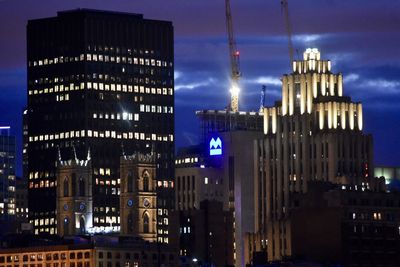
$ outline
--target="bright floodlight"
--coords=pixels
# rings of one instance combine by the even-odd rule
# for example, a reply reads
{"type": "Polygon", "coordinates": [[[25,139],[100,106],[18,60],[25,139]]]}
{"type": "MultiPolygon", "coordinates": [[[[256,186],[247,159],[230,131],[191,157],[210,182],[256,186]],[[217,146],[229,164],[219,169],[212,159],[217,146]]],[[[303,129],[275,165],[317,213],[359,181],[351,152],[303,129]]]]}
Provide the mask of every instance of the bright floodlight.
{"type": "Polygon", "coordinates": [[[233,85],[230,90],[231,94],[236,95],[238,95],[240,91],[240,88],[238,87],[239,86],[233,85]]]}

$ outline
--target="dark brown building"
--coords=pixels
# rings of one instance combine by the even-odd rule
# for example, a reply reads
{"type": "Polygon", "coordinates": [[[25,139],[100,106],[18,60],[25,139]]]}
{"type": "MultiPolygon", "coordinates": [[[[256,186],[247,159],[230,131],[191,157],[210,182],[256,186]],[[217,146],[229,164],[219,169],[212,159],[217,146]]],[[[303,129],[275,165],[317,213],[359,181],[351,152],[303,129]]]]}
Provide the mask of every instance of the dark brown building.
{"type": "Polygon", "coordinates": [[[190,266],[193,260],[201,265],[221,267],[234,265],[234,259],[233,248],[234,244],[233,235],[233,217],[231,212],[223,210],[223,203],[218,201],[211,201],[205,200],[200,203],[200,208],[181,211],[179,211],[180,229],[180,255],[189,262],[184,262],[183,266],[190,266]]]}
{"type": "Polygon", "coordinates": [[[370,186],[339,185],[323,182],[309,182],[309,189],[307,193],[296,193],[292,195],[290,214],[290,221],[285,229],[291,243],[289,248],[287,243],[282,244],[290,251],[292,259],[304,258],[319,262],[344,264],[346,266],[400,266],[400,257],[398,252],[400,248],[400,234],[398,221],[400,217],[400,194],[386,192],[383,178],[379,179],[372,178],[370,186]]]}

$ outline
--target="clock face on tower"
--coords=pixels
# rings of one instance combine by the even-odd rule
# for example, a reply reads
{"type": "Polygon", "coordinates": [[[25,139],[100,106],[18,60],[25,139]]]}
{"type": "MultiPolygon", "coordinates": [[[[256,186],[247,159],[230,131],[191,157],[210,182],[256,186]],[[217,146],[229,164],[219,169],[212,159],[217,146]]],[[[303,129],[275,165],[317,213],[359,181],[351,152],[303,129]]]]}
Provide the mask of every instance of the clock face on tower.
{"type": "Polygon", "coordinates": [[[143,204],[145,208],[149,208],[150,207],[150,203],[149,199],[145,198],[143,202],[143,204]]]}
{"type": "Polygon", "coordinates": [[[133,205],[133,200],[132,199],[128,199],[127,204],[128,207],[132,207],[133,205]]]}
{"type": "Polygon", "coordinates": [[[66,211],[68,210],[68,204],[64,204],[63,208],[65,212],[66,211]]]}
{"type": "Polygon", "coordinates": [[[84,211],[86,207],[85,203],[83,202],[82,201],[79,205],[79,209],[80,211],[84,211]]]}

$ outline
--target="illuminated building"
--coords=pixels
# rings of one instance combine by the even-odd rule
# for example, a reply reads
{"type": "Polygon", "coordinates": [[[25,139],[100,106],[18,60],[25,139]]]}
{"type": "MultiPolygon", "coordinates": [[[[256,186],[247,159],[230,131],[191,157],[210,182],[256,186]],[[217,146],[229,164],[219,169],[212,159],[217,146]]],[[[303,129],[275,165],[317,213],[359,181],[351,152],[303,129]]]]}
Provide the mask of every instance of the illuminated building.
{"type": "MultiPolygon", "coordinates": [[[[264,108],[264,138],[257,141],[256,158],[261,159],[257,162],[255,182],[259,189],[256,204],[257,231],[260,237],[254,245],[258,250],[268,251],[268,260],[278,260],[296,255],[312,255],[311,251],[300,250],[293,232],[298,231],[308,223],[307,215],[301,223],[296,218],[303,195],[312,194],[310,187],[312,182],[320,182],[356,190],[368,191],[371,198],[385,189],[373,189],[373,184],[377,182],[373,178],[373,157],[372,136],[363,133],[363,113],[361,103],[352,102],[350,97],[344,95],[342,73],[332,73],[330,60],[321,60],[318,49],[307,49],[304,54],[304,58],[293,62],[293,73],[282,76],[282,100],[272,107],[264,108]]],[[[324,197],[316,198],[320,203],[314,201],[314,208],[320,204],[328,209],[336,207],[340,214],[335,218],[339,224],[346,205],[342,203],[324,203],[324,197]]],[[[318,251],[322,253],[329,251],[329,246],[320,245],[318,251]]],[[[326,189],[319,193],[323,195],[330,190],[326,189]]],[[[348,244],[342,238],[340,245],[348,244]]],[[[349,197],[352,192],[342,197],[349,197]]],[[[315,217],[310,218],[310,225],[315,217]]],[[[315,240],[310,237],[310,244],[315,240]]],[[[321,220],[326,219],[321,214],[321,220]]]]}
{"type": "Polygon", "coordinates": [[[118,267],[129,266],[135,267],[144,266],[161,266],[172,267],[177,266],[178,258],[175,251],[166,246],[160,244],[150,243],[139,240],[120,240],[114,237],[101,237],[90,240],[77,240],[79,241],[65,240],[58,241],[48,240],[42,243],[36,240],[31,244],[16,247],[14,246],[0,250],[0,267],[15,266],[22,266],[41,267],[45,266],[96,267],[101,267],[114,266],[118,267]]]}
{"type": "Polygon", "coordinates": [[[15,219],[16,205],[16,192],[15,159],[16,144],[15,137],[10,134],[10,127],[0,127],[0,220],[6,222],[12,221],[15,219]]]}
{"type": "Polygon", "coordinates": [[[90,162],[91,172],[85,181],[86,191],[92,193],[87,197],[92,199],[93,212],[91,221],[84,222],[95,229],[119,229],[119,176],[120,158],[123,154],[130,155],[138,152],[147,153],[154,148],[156,154],[157,178],[157,207],[162,211],[157,213],[157,223],[159,230],[159,242],[167,240],[163,233],[168,230],[166,211],[174,206],[173,190],[174,166],[174,104],[173,27],[171,22],[144,19],[143,15],[80,9],[70,11],[59,12],[56,17],[28,21],[27,29],[28,83],[28,105],[26,113],[27,126],[23,129],[28,131],[27,142],[23,147],[27,150],[23,161],[28,160],[27,174],[29,189],[29,217],[36,234],[42,232],[57,233],[56,206],[56,163],[60,158],[78,165],[85,161],[90,149],[91,157],[90,162]]]}

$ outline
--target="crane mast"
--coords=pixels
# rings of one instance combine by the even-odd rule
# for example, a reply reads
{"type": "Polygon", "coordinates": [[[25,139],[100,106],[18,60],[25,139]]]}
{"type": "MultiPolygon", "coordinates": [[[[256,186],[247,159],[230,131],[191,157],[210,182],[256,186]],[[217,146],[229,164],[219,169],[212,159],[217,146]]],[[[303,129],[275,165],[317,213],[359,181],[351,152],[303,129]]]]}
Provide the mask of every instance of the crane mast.
{"type": "Polygon", "coordinates": [[[230,56],[231,72],[230,91],[231,95],[230,110],[236,112],[239,110],[238,104],[239,100],[239,80],[241,75],[240,70],[239,58],[240,54],[236,47],[236,44],[233,31],[232,18],[231,10],[230,5],[230,0],[225,0],[226,16],[226,23],[228,35],[229,49],[230,56]]]}
{"type": "Polygon", "coordinates": [[[285,18],[286,32],[287,30],[288,40],[288,45],[289,51],[290,63],[291,65],[294,59],[294,50],[292,40],[292,30],[290,21],[288,4],[288,0],[281,0],[281,3],[285,18]]]}

